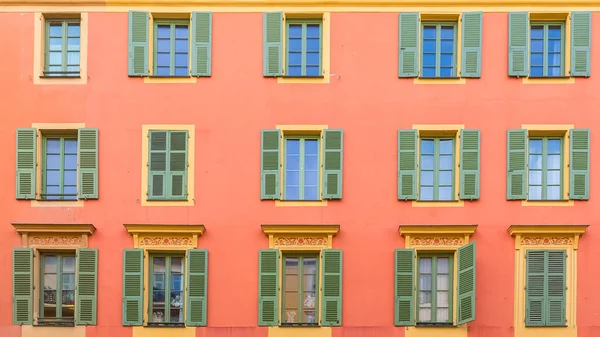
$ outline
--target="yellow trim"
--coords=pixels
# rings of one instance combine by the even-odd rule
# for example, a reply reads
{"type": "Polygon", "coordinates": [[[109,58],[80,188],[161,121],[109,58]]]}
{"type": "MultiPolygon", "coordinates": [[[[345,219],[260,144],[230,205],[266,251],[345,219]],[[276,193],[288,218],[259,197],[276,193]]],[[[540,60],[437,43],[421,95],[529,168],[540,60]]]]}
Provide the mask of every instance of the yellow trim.
{"type": "Polygon", "coordinates": [[[147,84],[156,84],[160,83],[165,84],[172,84],[193,83],[197,83],[197,77],[180,77],[170,78],[168,77],[160,78],[144,77],[144,83],[147,84]]]}
{"type": "Polygon", "coordinates": [[[538,234],[555,235],[559,234],[576,236],[580,236],[584,234],[589,225],[511,225],[508,229],[509,235],[513,236],[520,235],[525,236],[529,234],[538,234]]]}
{"type": "Polygon", "coordinates": [[[146,124],[142,126],[142,153],[141,168],[142,172],[141,177],[141,195],[140,200],[142,206],[193,206],[195,203],[195,182],[194,178],[195,168],[195,125],[159,124],[146,124]],[[148,147],[150,130],[171,130],[188,131],[188,174],[187,187],[188,199],[179,201],[147,201],[148,183],[148,162],[149,152],[148,147]]]}
{"type": "Polygon", "coordinates": [[[96,229],[92,224],[59,224],[37,223],[12,223],[13,226],[19,234],[23,235],[24,234],[43,233],[66,234],[83,234],[90,235],[94,233],[96,229]]]}
{"type": "Polygon", "coordinates": [[[267,337],[304,337],[308,336],[313,337],[332,337],[332,327],[269,327],[267,337]]]}
{"type": "Polygon", "coordinates": [[[404,225],[400,225],[398,229],[400,235],[404,236],[409,235],[413,237],[421,235],[421,236],[434,234],[441,235],[446,235],[455,234],[463,236],[469,236],[475,233],[478,226],[477,224],[469,225],[429,225],[409,224],[404,225]]]}
{"type": "Polygon", "coordinates": [[[295,201],[275,200],[275,206],[278,207],[323,207],[327,206],[327,200],[315,201],[295,201]]]}
{"type": "Polygon", "coordinates": [[[521,80],[523,84],[573,84],[575,83],[575,79],[574,77],[564,78],[531,78],[525,77],[521,80]]]}
{"type": "MultiPolygon", "coordinates": [[[[140,326],[136,326],[131,330],[133,330],[132,337],[164,337],[166,333],[164,328],[156,328],[140,326]]],[[[195,337],[197,328],[195,327],[186,327],[184,328],[168,329],[168,333],[169,337],[195,337]]],[[[144,302],[147,303],[147,301],[144,302]]]]}
{"type": "Polygon", "coordinates": [[[530,21],[565,21],[569,18],[569,13],[567,12],[533,12],[529,14],[530,18],[530,21]]]}
{"type": "Polygon", "coordinates": [[[574,200],[568,200],[546,201],[538,201],[522,200],[521,202],[523,207],[569,207],[574,206],[574,200]]]}
{"type": "Polygon", "coordinates": [[[414,84],[438,85],[445,85],[462,84],[466,84],[466,78],[447,79],[441,78],[437,79],[435,78],[414,78],[413,81],[414,84]]]}
{"type": "MultiPolygon", "coordinates": [[[[448,337],[467,337],[467,325],[466,324],[457,326],[449,327],[418,327],[412,326],[406,327],[405,337],[441,337],[439,336],[448,337]]],[[[456,274],[457,268],[456,254],[455,253],[454,264],[454,273],[455,273],[453,282],[457,282],[457,278],[456,274]]],[[[454,296],[456,302],[456,293],[454,296]]],[[[455,317],[456,315],[454,312],[453,314],[455,317]]]]}
{"type": "Polygon", "coordinates": [[[277,234],[303,234],[324,235],[328,235],[335,236],[339,231],[341,225],[312,225],[292,224],[288,225],[282,224],[262,224],[261,227],[264,234],[271,236],[277,234]]]}
{"type": "Polygon", "coordinates": [[[456,21],[457,23],[460,21],[461,13],[421,13],[420,16],[421,21],[456,21]]]}
{"type": "MultiPolygon", "coordinates": [[[[86,326],[62,327],[32,326],[34,325],[21,325],[20,328],[21,332],[20,337],[38,337],[42,336],[47,337],[85,337],[87,328],[86,326]]],[[[36,293],[40,293],[37,290],[36,293]]]]}

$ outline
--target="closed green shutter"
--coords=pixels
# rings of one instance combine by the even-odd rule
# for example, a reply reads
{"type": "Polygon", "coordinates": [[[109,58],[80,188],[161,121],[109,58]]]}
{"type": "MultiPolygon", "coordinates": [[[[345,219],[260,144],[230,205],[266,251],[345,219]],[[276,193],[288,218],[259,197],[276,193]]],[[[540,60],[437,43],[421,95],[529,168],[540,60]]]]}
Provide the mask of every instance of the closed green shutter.
{"type": "Polygon", "coordinates": [[[187,131],[169,131],[168,158],[167,178],[168,182],[167,187],[167,199],[172,200],[187,200],[188,194],[187,190],[188,170],[188,140],[189,136],[187,131]]]}
{"type": "Polygon", "coordinates": [[[98,199],[98,129],[94,128],[84,128],[78,130],[78,134],[79,178],[79,199],[98,199]]]}
{"type": "Polygon", "coordinates": [[[18,128],[16,131],[16,199],[35,199],[36,195],[36,166],[37,130],[34,128],[18,128]]]}
{"type": "Polygon", "coordinates": [[[547,251],[547,278],[546,282],[547,286],[547,308],[546,306],[547,317],[546,326],[566,326],[566,251],[562,250],[558,251],[547,251]]]}
{"type": "Polygon", "coordinates": [[[482,12],[467,12],[462,14],[462,62],[461,77],[473,78],[477,78],[481,77],[482,32],[482,12]]]}
{"type": "Polygon", "coordinates": [[[149,72],[148,67],[149,31],[148,27],[149,23],[149,12],[129,11],[129,20],[128,65],[128,76],[147,76],[149,72]]]}
{"type": "Polygon", "coordinates": [[[160,130],[151,130],[149,133],[149,158],[148,167],[149,171],[148,176],[148,181],[149,185],[147,195],[148,199],[165,199],[167,196],[167,187],[168,183],[167,176],[167,164],[168,152],[167,143],[168,131],[160,130]]]}
{"type": "Polygon", "coordinates": [[[416,200],[417,198],[417,130],[410,129],[412,130],[398,130],[398,200],[416,200]]]}
{"type": "Polygon", "coordinates": [[[479,199],[480,193],[480,130],[466,130],[462,129],[460,133],[460,187],[460,199],[472,200],[479,199]]]}
{"type": "Polygon", "coordinates": [[[413,13],[400,13],[399,16],[399,77],[418,77],[418,48],[419,26],[419,13],[411,12],[413,13]]]}
{"type": "Polygon", "coordinates": [[[522,200],[526,199],[526,188],[527,182],[526,178],[527,148],[527,130],[522,129],[520,130],[507,130],[507,200],[522,200]]]}
{"type": "Polygon", "coordinates": [[[279,300],[278,296],[279,292],[279,250],[274,249],[259,250],[259,281],[258,288],[259,295],[258,316],[258,326],[278,326],[278,308],[279,300]]]}
{"type": "Polygon", "coordinates": [[[591,12],[571,12],[571,69],[570,71],[572,76],[588,77],[590,76],[591,40],[591,29],[592,23],[591,12]]]}
{"type": "Polygon", "coordinates": [[[526,275],[526,318],[525,320],[526,326],[544,326],[546,318],[545,312],[546,306],[545,296],[546,292],[546,251],[534,251],[528,250],[526,256],[526,264],[527,268],[526,275]]]}
{"type": "Polygon", "coordinates": [[[280,76],[282,73],[282,53],[283,27],[282,29],[283,21],[283,12],[270,12],[268,13],[263,13],[263,72],[265,77],[271,77],[280,76]]]}
{"type": "Polygon", "coordinates": [[[476,310],[475,311],[476,287],[476,246],[474,241],[464,246],[459,247],[457,252],[458,258],[458,301],[457,305],[458,309],[457,318],[457,324],[464,324],[475,320],[476,310]]]}
{"type": "Polygon", "coordinates": [[[212,43],[212,12],[192,12],[192,37],[192,54],[191,75],[196,76],[211,76],[211,65],[212,43]]]}
{"type": "Polygon", "coordinates": [[[528,49],[529,15],[527,12],[514,12],[509,14],[509,37],[508,66],[508,72],[509,76],[524,77],[528,76],[529,71],[528,58],[528,49]]]}
{"type": "Polygon", "coordinates": [[[122,311],[123,315],[122,322],[123,326],[141,326],[143,322],[143,291],[144,287],[143,282],[144,256],[143,249],[124,249],[123,268],[123,307],[122,311]]]}
{"type": "Polygon", "coordinates": [[[395,303],[394,307],[395,317],[395,326],[411,326],[415,324],[414,282],[414,275],[415,269],[414,265],[415,259],[415,254],[414,249],[395,249],[395,303]]]}
{"type": "Polygon", "coordinates": [[[208,267],[208,251],[205,249],[188,249],[187,266],[188,276],[187,285],[186,323],[187,326],[206,326],[207,322],[207,289],[208,267]]]}
{"type": "Polygon", "coordinates": [[[538,251],[528,250],[526,256],[527,262],[526,305],[526,326],[566,326],[566,251],[562,250],[552,250],[538,251]]]}
{"type": "Polygon", "coordinates": [[[98,274],[98,249],[94,248],[82,248],[77,250],[77,282],[76,297],[77,301],[76,312],[76,325],[96,325],[97,313],[97,296],[98,288],[97,284],[98,274]]]}
{"type": "Polygon", "coordinates": [[[341,250],[327,249],[323,249],[321,258],[323,262],[322,287],[322,300],[323,302],[321,316],[321,326],[342,326],[342,267],[343,263],[341,250]]]}
{"type": "Polygon", "coordinates": [[[343,163],[343,130],[339,129],[326,129],[323,131],[324,147],[323,161],[324,165],[323,176],[323,199],[342,199],[342,185],[343,163]]]}
{"type": "Polygon", "coordinates": [[[579,200],[589,200],[590,186],[590,171],[589,167],[590,159],[590,129],[570,129],[570,178],[569,195],[570,199],[579,200]]]}
{"type": "Polygon", "coordinates": [[[32,324],[33,296],[33,249],[27,248],[13,248],[12,268],[13,286],[13,303],[12,307],[13,317],[13,324],[18,325],[27,325],[32,324]]]}
{"type": "Polygon", "coordinates": [[[276,129],[271,130],[261,130],[261,187],[261,200],[276,200],[280,199],[280,141],[281,135],[280,130],[276,129]]]}

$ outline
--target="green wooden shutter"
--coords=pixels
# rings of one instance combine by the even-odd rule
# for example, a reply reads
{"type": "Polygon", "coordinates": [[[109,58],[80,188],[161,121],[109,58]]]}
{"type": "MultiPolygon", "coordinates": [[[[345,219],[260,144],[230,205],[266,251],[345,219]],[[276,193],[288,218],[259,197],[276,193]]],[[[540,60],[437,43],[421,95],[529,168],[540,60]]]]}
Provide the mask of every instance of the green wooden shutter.
{"type": "Polygon", "coordinates": [[[395,303],[394,307],[395,313],[395,326],[411,326],[415,324],[414,283],[414,275],[415,269],[414,265],[415,259],[415,254],[414,249],[395,249],[395,303]]]}
{"type": "Polygon", "coordinates": [[[207,288],[208,266],[208,251],[205,249],[188,249],[187,266],[187,293],[186,316],[186,326],[206,326],[207,322],[207,288]]]}
{"type": "Polygon", "coordinates": [[[282,61],[283,21],[283,12],[269,12],[267,13],[263,13],[263,72],[265,77],[269,77],[280,76],[282,73],[282,61]]]}
{"type": "Polygon", "coordinates": [[[169,132],[164,130],[151,130],[148,135],[149,139],[149,158],[148,167],[149,171],[148,176],[148,189],[147,196],[149,200],[156,199],[165,199],[167,196],[167,184],[168,186],[167,174],[168,170],[167,165],[168,152],[167,139],[169,132]]]}
{"type": "Polygon", "coordinates": [[[13,248],[12,268],[13,286],[13,303],[12,307],[13,317],[13,324],[17,325],[32,324],[33,296],[33,249],[27,248],[13,248]]]}
{"type": "Polygon", "coordinates": [[[16,131],[16,199],[35,199],[36,195],[36,179],[37,135],[37,130],[34,128],[18,128],[16,131]]]}
{"type": "Polygon", "coordinates": [[[591,12],[571,12],[571,69],[570,71],[572,76],[585,77],[590,77],[591,39],[591,29],[592,23],[591,12]]]}
{"type": "Polygon", "coordinates": [[[196,76],[211,76],[211,65],[212,43],[212,12],[192,12],[192,54],[191,75],[196,76]]]}
{"type": "Polygon", "coordinates": [[[83,128],[78,130],[78,134],[79,178],[79,199],[98,199],[98,128],[83,128]]]}
{"type": "Polygon", "coordinates": [[[188,146],[188,140],[189,136],[187,131],[169,131],[168,150],[168,160],[167,177],[168,181],[167,188],[167,198],[171,200],[187,200],[188,194],[187,190],[188,170],[188,156],[187,152],[188,146]]]}
{"type": "Polygon", "coordinates": [[[411,130],[398,130],[398,200],[417,200],[417,130],[409,129],[411,130]]]}
{"type": "Polygon", "coordinates": [[[546,315],[546,301],[545,297],[546,291],[546,266],[547,256],[545,251],[536,251],[528,250],[526,256],[526,278],[526,316],[525,320],[526,326],[541,326],[545,325],[546,315]]]}
{"type": "Polygon", "coordinates": [[[418,56],[419,17],[419,13],[413,12],[409,13],[399,13],[399,77],[418,77],[418,56]]]}
{"type": "Polygon", "coordinates": [[[589,167],[590,159],[590,129],[570,129],[570,178],[569,195],[570,199],[579,200],[589,200],[590,184],[590,171],[589,167]]]}
{"type": "Polygon", "coordinates": [[[97,285],[98,261],[98,249],[94,248],[81,248],[77,250],[77,284],[76,297],[77,301],[76,312],[76,325],[96,325],[97,313],[97,293],[98,289],[97,285]]]}
{"type": "Polygon", "coordinates": [[[459,192],[460,199],[474,200],[479,199],[480,193],[480,130],[467,130],[463,129],[460,133],[460,151],[460,194],[459,192]]]}
{"type": "Polygon", "coordinates": [[[526,195],[527,181],[526,176],[527,154],[527,130],[522,129],[520,130],[507,130],[507,200],[522,200],[526,199],[526,195]]]}
{"type": "Polygon", "coordinates": [[[144,287],[143,282],[144,256],[143,249],[124,249],[123,268],[123,307],[122,311],[123,315],[122,322],[123,326],[141,326],[143,322],[143,291],[144,287]]]}
{"type": "Polygon", "coordinates": [[[546,326],[566,326],[566,250],[554,251],[546,251],[547,255],[547,281],[546,279],[547,289],[546,326]]]}
{"type": "Polygon", "coordinates": [[[476,312],[475,308],[476,290],[476,245],[474,241],[464,246],[458,248],[458,286],[457,284],[458,291],[457,308],[458,306],[457,320],[457,324],[464,324],[475,320],[476,312]]]}
{"type": "Polygon", "coordinates": [[[509,76],[523,77],[528,76],[529,72],[528,57],[529,14],[526,12],[514,12],[509,14],[509,33],[508,72],[509,76]]]}
{"type": "Polygon", "coordinates": [[[342,264],[342,250],[324,249],[321,256],[323,262],[322,287],[322,295],[321,326],[342,326],[342,264]]]}
{"type": "Polygon", "coordinates": [[[261,326],[278,326],[279,282],[279,250],[274,249],[259,250],[259,286],[258,325],[261,326]]]}
{"type": "Polygon", "coordinates": [[[280,199],[280,141],[281,135],[280,130],[276,129],[271,130],[261,130],[261,200],[276,200],[280,199]]]}
{"type": "Polygon", "coordinates": [[[481,78],[481,65],[482,43],[482,12],[467,12],[462,14],[462,62],[461,77],[474,78],[481,78]]]}
{"type": "Polygon", "coordinates": [[[324,146],[323,161],[324,165],[323,174],[323,199],[342,199],[342,186],[343,164],[343,130],[339,129],[325,129],[323,132],[324,146]]]}
{"type": "Polygon", "coordinates": [[[129,11],[129,32],[128,55],[128,76],[147,76],[149,72],[148,67],[148,62],[149,56],[148,52],[149,28],[149,16],[148,12],[133,11],[129,11]]]}

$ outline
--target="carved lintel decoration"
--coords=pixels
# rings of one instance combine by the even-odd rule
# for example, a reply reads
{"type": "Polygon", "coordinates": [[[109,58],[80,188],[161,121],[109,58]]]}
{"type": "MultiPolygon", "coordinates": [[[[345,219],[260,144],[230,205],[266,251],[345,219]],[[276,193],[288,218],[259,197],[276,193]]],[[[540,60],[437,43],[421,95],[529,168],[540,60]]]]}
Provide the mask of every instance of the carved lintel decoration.
{"type": "Polygon", "coordinates": [[[534,245],[532,246],[540,245],[570,245],[574,242],[571,237],[564,236],[560,237],[547,237],[537,236],[533,237],[531,236],[521,238],[521,245],[534,245]]]}
{"type": "Polygon", "coordinates": [[[323,237],[276,237],[274,244],[277,246],[327,246],[328,242],[327,238],[323,237]]]}
{"type": "Polygon", "coordinates": [[[463,246],[463,239],[459,237],[417,237],[411,239],[411,245],[414,246],[463,246]]]}
{"type": "Polygon", "coordinates": [[[29,245],[52,246],[78,246],[82,245],[82,236],[34,236],[29,238],[29,245]]]}
{"type": "Polygon", "coordinates": [[[191,237],[184,237],[162,236],[148,236],[142,238],[139,243],[142,246],[192,246],[192,241],[191,237]]]}

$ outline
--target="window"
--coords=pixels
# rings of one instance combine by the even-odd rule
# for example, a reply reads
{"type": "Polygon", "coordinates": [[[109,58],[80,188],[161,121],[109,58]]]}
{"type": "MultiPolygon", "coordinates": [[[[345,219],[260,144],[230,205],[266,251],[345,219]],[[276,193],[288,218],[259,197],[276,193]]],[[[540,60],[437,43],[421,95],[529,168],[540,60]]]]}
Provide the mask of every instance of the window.
{"type": "Polygon", "coordinates": [[[187,190],[188,155],[187,151],[188,147],[188,131],[166,130],[149,130],[149,177],[148,200],[187,200],[188,195],[187,190]]]}
{"type": "Polygon", "coordinates": [[[81,32],[79,19],[72,19],[70,20],[46,20],[46,32],[45,63],[44,76],[63,77],[67,76],[80,77],[80,55],[81,49],[80,36],[81,32]]]}
{"type": "Polygon", "coordinates": [[[58,137],[52,136],[48,136],[44,138],[43,174],[42,176],[43,186],[42,199],[49,200],[76,200],[78,195],[77,188],[77,136],[71,136],[58,137]]]}
{"type": "Polygon", "coordinates": [[[40,301],[40,312],[38,320],[38,324],[61,324],[74,325],[75,317],[75,253],[69,253],[56,254],[52,253],[44,253],[41,258],[42,272],[40,283],[42,291],[40,295],[43,301],[40,301]]]}
{"type": "Polygon", "coordinates": [[[322,76],[321,70],[322,54],[322,20],[287,20],[286,67],[286,75],[291,76],[322,76]]]}
{"type": "Polygon", "coordinates": [[[418,322],[427,323],[452,323],[452,308],[453,296],[452,298],[453,262],[454,258],[452,254],[424,255],[418,254],[418,285],[419,289],[418,322]]]}
{"type": "Polygon", "coordinates": [[[455,164],[454,155],[454,138],[425,138],[420,140],[420,193],[419,191],[420,200],[454,200],[454,168],[455,164]]]}
{"type": "Polygon", "coordinates": [[[160,20],[155,22],[154,29],[155,42],[155,65],[154,74],[157,76],[189,76],[190,74],[188,67],[189,61],[189,25],[187,20],[171,21],[162,21],[160,20]]]}
{"type": "Polygon", "coordinates": [[[285,139],[285,174],[284,178],[285,186],[284,200],[320,200],[320,186],[319,182],[320,164],[320,143],[318,137],[290,137],[285,139]]]}
{"type": "Polygon", "coordinates": [[[284,256],[285,276],[283,283],[283,316],[285,324],[318,324],[318,272],[319,268],[318,263],[318,254],[309,255],[292,255],[284,256]]]}
{"type": "Polygon", "coordinates": [[[562,148],[562,138],[542,137],[538,138],[530,137],[529,142],[528,189],[528,200],[561,200],[563,195],[562,188],[563,167],[562,148]]]}
{"type": "Polygon", "coordinates": [[[534,77],[557,76],[562,76],[565,74],[564,59],[564,23],[552,23],[532,22],[530,33],[530,76],[534,77]]]}
{"type": "Polygon", "coordinates": [[[151,325],[160,325],[177,324],[184,325],[184,283],[183,279],[184,271],[184,257],[173,255],[151,255],[150,271],[152,295],[150,296],[150,307],[149,319],[151,325]]]}
{"type": "Polygon", "coordinates": [[[422,62],[421,77],[456,77],[456,57],[457,26],[456,22],[437,23],[429,22],[422,23],[422,62]]]}
{"type": "Polygon", "coordinates": [[[565,316],[566,294],[566,250],[528,250],[526,257],[527,268],[526,275],[526,326],[566,326],[565,316]]]}

